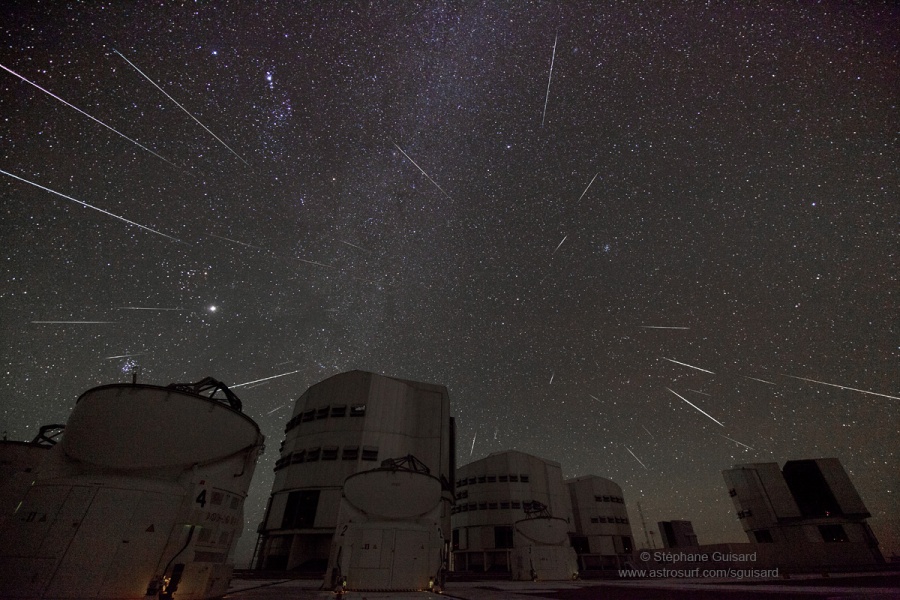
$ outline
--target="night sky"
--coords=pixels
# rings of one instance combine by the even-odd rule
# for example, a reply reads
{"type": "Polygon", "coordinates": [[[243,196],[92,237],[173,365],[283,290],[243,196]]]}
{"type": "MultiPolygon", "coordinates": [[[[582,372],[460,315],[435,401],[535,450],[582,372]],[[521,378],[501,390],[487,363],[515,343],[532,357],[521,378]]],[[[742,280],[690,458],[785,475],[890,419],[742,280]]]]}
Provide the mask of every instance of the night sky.
{"type": "Polygon", "coordinates": [[[594,473],[623,486],[637,543],[644,545],[637,501],[648,520],[691,519],[701,542],[746,541],[720,472],[738,463],[837,456],[858,487],[886,555],[900,550],[900,370],[898,284],[900,11],[894,3],[585,2],[322,2],[165,4],[33,2],[6,4],[0,24],[0,336],[0,425],[11,439],[32,439],[41,423],[64,422],[80,393],[96,385],[128,380],[135,365],[141,382],[165,385],[212,376],[232,385],[268,439],[251,491],[239,557],[251,553],[292,404],[311,384],[352,368],[447,385],[457,423],[459,465],[511,447],[560,462],[567,477],[594,473]]]}

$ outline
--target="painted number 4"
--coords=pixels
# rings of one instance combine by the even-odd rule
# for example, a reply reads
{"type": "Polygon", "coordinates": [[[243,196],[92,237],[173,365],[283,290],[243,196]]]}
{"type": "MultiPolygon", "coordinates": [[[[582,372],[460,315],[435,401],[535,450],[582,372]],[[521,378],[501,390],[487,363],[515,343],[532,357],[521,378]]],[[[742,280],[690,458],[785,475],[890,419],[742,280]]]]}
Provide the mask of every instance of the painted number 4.
{"type": "Polygon", "coordinates": [[[206,501],[206,497],[207,493],[205,489],[196,497],[196,503],[200,504],[201,508],[205,507],[206,501]]]}

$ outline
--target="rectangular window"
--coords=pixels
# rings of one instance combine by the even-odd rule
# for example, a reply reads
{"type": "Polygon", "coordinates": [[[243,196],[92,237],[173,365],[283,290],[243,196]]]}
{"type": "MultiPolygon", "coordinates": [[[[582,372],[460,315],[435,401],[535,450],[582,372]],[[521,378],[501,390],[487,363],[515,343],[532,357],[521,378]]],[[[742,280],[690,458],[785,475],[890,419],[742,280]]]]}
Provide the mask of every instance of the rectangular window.
{"type": "Polygon", "coordinates": [[[498,509],[498,503],[494,502],[488,504],[488,508],[491,510],[495,510],[498,509]]]}
{"type": "Polygon", "coordinates": [[[598,523],[607,523],[607,518],[605,517],[598,517],[597,520],[598,523]]]}
{"type": "Polygon", "coordinates": [[[525,483],[529,482],[529,475],[525,474],[520,474],[520,481],[525,483]]]}
{"type": "Polygon", "coordinates": [[[468,484],[474,484],[476,483],[476,479],[473,477],[468,478],[468,484]]]}
{"type": "Polygon", "coordinates": [[[338,446],[324,446],[322,452],[321,460],[337,460],[338,456],[338,446]]]}
{"type": "Polygon", "coordinates": [[[498,477],[499,482],[508,482],[509,478],[507,475],[502,475],[498,477]]]}
{"type": "Polygon", "coordinates": [[[302,413],[302,422],[306,422],[314,420],[315,416],[315,411],[313,408],[302,413]]]}
{"type": "Polygon", "coordinates": [[[521,509],[521,502],[517,501],[512,501],[511,506],[514,509],[521,509]]]}
{"type": "Polygon", "coordinates": [[[301,450],[294,453],[291,457],[291,464],[297,464],[305,462],[305,458],[306,452],[305,450],[301,450]]]}
{"type": "Polygon", "coordinates": [[[737,494],[736,489],[733,488],[729,490],[729,496],[731,497],[735,497],[737,494]]]}
{"type": "Polygon", "coordinates": [[[633,550],[633,545],[631,537],[627,536],[622,536],[622,540],[623,548],[624,552],[630,554],[633,550]]]}
{"type": "Polygon", "coordinates": [[[610,497],[608,496],[601,496],[603,502],[610,502],[610,497]]]}
{"type": "Polygon", "coordinates": [[[502,510],[509,509],[512,507],[511,506],[510,502],[501,502],[500,505],[500,509],[502,510]]]}
{"type": "Polygon", "coordinates": [[[362,453],[362,460],[367,461],[378,461],[378,447],[368,446],[363,446],[362,453]]]}
{"type": "Polygon", "coordinates": [[[486,476],[480,476],[477,478],[477,482],[480,483],[485,483],[486,481],[486,476]]]}
{"type": "Polygon", "coordinates": [[[366,405],[352,405],[350,408],[350,417],[364,417],[366,412],[366,405]]]}
{"type": "Polygon", "coordinates": [[[513,548],[513,528],[510,526],[495,526],[494,528],[495,542],[494,547],[498,549],[504,549],[513,548]]]}
{"type": "Polygon", "coordinates": [[[488,506],[486,502],[481,502],[483,503],[479,503],[478,508],[480,510],[487,510],[488,506]]]}
{"type": "Polygon", "coordinates": [[[336,405],[331,408],[331,417],[345,417],[347,412],[347,405],[336,405]]]}
{"type": "Polygon", "coordinates": [[[294,491],[289,493],[282,523],[282,529],[312,528],[314,523],[320,494],[320,490],[304,490],[302,491],[294,491]]]}
{"type": "MultiPolygon", "coordinates": [[[[591,523],[599,523],[599,518],[597,517],[593,517],[590,519],[591,523]]],[[[605,519],[604,520],[605,522],[605,519]]]]}
{"type": "Polygon", "coordinates": [[[519,480],[519,476],[517,475],[510,475],[509,478],[510,482],[518,482],[519,480]]]}
{"type": "Polygon", "coordinates": [[[770,531],[768,530],[758,530],[753,532],[757,543],[774,543],[774,541],[770,531]]]}
{"type": "Polygon", "coordinates": [[[238,508],[240,504],[240,499],[237,497],[232,497],[230,507],[233,510],[239,509],[238,508]]]}
{"type": "Polygon", "coordinates": [[[487,476],[487,482],[490,483],[495,483],[497,480],[496,476],[492,476],[487,476]]]}
{"type": "Polygon", "coordinates": [[[468,510],[473,511],[477,509],[477,505],[474,503],[469,503],[468,506],[468,510]]]}
{"type": "Polygon", "coordinates": [[[601,502],[602,500],[602,496],[596,495],[594,497],[596,502],[601,502]]]}
{"type": "Polygon", "coordinates": [[[213,491],[211,499],[211,504],[216,505],[221,505],[223,501],[224,496],[222,492],[217,491],[213,491]]]}
{"type": "Polygon", "coordinates": [[[833,543],[848,542],[849,540],[843,527],[840,525],[834,524],[836,525],[820,525],[818,528],[822,536],[824,542],[833,543]]]}
{"type": "Polygon", "coordinates": [[[456,480],[456,487],[462,487],[466,485],[466,479],[456,480]]]}
{"type": "Polygon", "coordinates": [[[307,450],[306,458],[306,462],[314,462],[319,460],[321,451],[320,447],[315,447],[307,450]]]}
{"type": "Polygon", "coordinates": [[[324,419],[328,417],[330,410],[329,405],[324,407],[320,407],[316,412],[316,419],[324,419]]]}
{"type": "Polygon", "coordinates": [[[459,550],[460,546],[460,540],[459,529],[452,529],[452,550],[459,550]]]}
{"type": "Polygon", "coordinates": [[[342,460],[357,460],[359,455],[359,446],[344,446],[342,454],[342,460]]]}

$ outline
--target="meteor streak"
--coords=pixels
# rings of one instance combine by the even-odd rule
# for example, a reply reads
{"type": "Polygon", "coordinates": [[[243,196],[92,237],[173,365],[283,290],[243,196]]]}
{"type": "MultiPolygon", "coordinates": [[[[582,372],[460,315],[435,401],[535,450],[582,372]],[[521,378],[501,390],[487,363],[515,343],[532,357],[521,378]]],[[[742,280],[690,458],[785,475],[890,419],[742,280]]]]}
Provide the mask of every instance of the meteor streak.
{"type": "Polygon", "coordinates": [[[452,201],[453,199],[441,188],[439,184],[426,173],[406,152],[395,143],[393,143],[396,148],[438,189],[449,199],[452,201]]]}
{"type": "Polygon", "coordinates": [[[721,422],[712,417],[704,411],[670,388],[665,388],[669,391],[678,397],[701,413],[722,427],[726,427],[721,422]]]}
{"type": "Polygon", "coordinates": [[[566,240],[568,236],[566,235],[559,244],[553,252],[552,254],[555,254],[563,244],[566,240]]]}
{"type": "Polygon", "coordinates": [[[555,372],[553,372],[552,371],[551,376],[549,383],[550,384],[552,385],[555,374],[555,372]]]}
{"type": "Polygon", "coordinates": [[[104,357],[103,360],[109,360],[123,358],[137,356],[145,355],[147,353],[136,353],[134,354],[129,354],[114,356],[108,357],[104,357]]]}
{"type": "Polygon", "coordinates": [[[0,169],[0,173],[21,181],[72,201],[86,207],[97,211],[145,230],[178,242],[185,243],[183,241],[158,231],[129,220],[125,218],[105,210],[76,199],[41,185],[17,176],[0,169]]]}
{"type": "Polygon", "coordinates": [[[473,437],[472,443],[470,451],[470,457],[471,457],[474,451],[475,439],[476,441],[477,435],[477,431],[476,431],[474,436],[473,437]]]}
{"type": "Polygon", "coordinates": [[[282,377],[300,372],[300,370],[293,371],[268,377],[248,382],[232,385],[228,387],[232,389],[266,381],[273,379],[282,377]]]}
{"type": "Polygon", "coordinates": [[[174,167],[182,171],[182,168],[175,164],[143,145],[89,114],[35,83],[29,80],[0,63],[1,68],[22,80],[87,117],[125,139],[174,167]]]}
{"type": "Polygon", "coordinates": [[[748,379],[760,382],[771,385],[778,385],[773,382],[753,377],[746,376],[742,376],[748,379]]]}
{"type": "Polygon", "coordinates": [[[595,180],[599,174],[599,172],[594,175],[594,176],[583,192],[581,196],[579,197],[579,201],[582,199],[595,180]]]}
{"type": "Polygon", "coordinates": [[[136,310],[159,311],[177,311],[182,312],[187,309],[177,308],[153,307],[144,307],[126,306],[116,308],[123,310],[136,310]]]}
{"type": "Polygon", "coordinates": [[[166,92],[161,87],[129,60],[114,48],[113,51],[123,59],[161,92],[177,106],[212,136],[222,145],[226,148],[242,162],[249,167],[249,164],[223,141],[204,125],[193,115],[166,92]]]}
{"type": "Polygon", "coordinates": [[[733,442],[750,450],[755,450],[755,449],[743,443],[722,434],[717,434],[724,438],[733,442]]]}
{"type": "Polygon", "coordinates": [[[641,464],[641,466],[648,470],[649,470],[645,464],[634,454],[628,446],[624,446],[627,451],[641,464]]]}
{"type": "Polygon", "coordinates": [[[819,384],[846,390],[859,392],[865,394],[873,395],[890,399],[900,400],[900,397],[897,397],[879,393],[843,386],[836,384],[828,383],[806,378],[784,375],[784,376],[796,379],[819,384]]]}
{"type": "Polygon", "coordinates": [[[284,404],[268,412],[267,414],[270,415],[279,410],[285,406],[287,406],[287,404],[284,404]]]}
{"type": "Polygon", "coordinates": [[[112,324],[118,322],[112,321],[31,321],[32,324],[112,324]]]}
{"type": "Polygon", "coordinates": [[[295,259],[305,263],[317,266],[329,268],[333,269],[335,268],[334,266],[325,264],[300,258],[295,259]]]}
{"type": "Polygon", "coordinates": [[[688,330],[689,328],[688,327],[668,326],[640,326],[641,328],[652,329],[663,329],[684,330],[688,330]]]}
{"type": "Polygon", "coordinates": [[[590,398],[591,398],[599,402],[601,402],[602,401],[598,398],[590,394],[588,394],[590,398]]]}
{"type": "Polygon", "coordinates": [[[670,362],[684,366],[704,372],[711,374],[716,374],[711,371],[704,369],[691,365],[671,359],[663,357],[660,357],[670,362]]]}
{"type": "Polygon", "coordinates": [[[209,233],[207,233],[208,236],[222,240],[237,244],[256,249],[263,250],[267,250],[261,247],[252,245],[248,243],[243,242],[225,237],[209,233]]]}
{"type": "Polygon", "coordinates": [[[552,74],[555,58],[555,54],[557,46],[558,36],[558,30],[555,37],[552,53],[551,62],[549,73],[547,89],[546,93],[541,125],[543,128],[545,120],[547,105],[548,104],[550,87],[552,79],[552,74]]]}
{"type": "Polygon", "coordinates": [[[357,245],[341,240],[336,240],[348,246],[353,247],[365,252],[369,251],[357,245]]]}

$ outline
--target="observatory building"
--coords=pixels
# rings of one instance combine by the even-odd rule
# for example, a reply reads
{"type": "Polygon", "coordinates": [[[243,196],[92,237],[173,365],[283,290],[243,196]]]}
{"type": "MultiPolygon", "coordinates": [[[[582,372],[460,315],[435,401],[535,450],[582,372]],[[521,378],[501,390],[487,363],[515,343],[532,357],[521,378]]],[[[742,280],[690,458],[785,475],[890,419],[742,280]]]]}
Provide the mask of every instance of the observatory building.
{"type": "Polygon", "coordinates": [[[577,571],[576,555],[569,542],[569,531],[572,527],[572,511],[568,490],[563,480],[560,464],[517,451],[507,451],[492,454],[458,469],[456,485],[456,505],[453,509],[452,547],[455,571],[491,572],[511,572],[514,580],[551,580],[570,579],[577,571]]]}
{"type": "Polygon", "coordinates": [[[688,520],[672,520],[670,521],[660,521],[657,523],[664,549],[674,548],[695,547],[699,545],[698,540],[693,528],[692,522],[688,520]]]}
{"type": "Polygon", "coordinates": [[[173,384],[167,387],[133,384],[113,384],[90,389],[79,397],[60,440],[46,455],[14,514],[6,518],[0,533],[0,598],[43,598],[196,599],[217,597],[226,593],[231,576],[233,551],[243,525],[243,504],[264,439],[256,423],[242,412],[240,401],[222,384],[209,378],[195,384],[173,384]],[[214,397],[220,391],[226,396],[221,400],[214,397]]]}
{"type": "Polygon", "coordinates": [[[8,518],[12,517],[20,503],[35,480],[37,471],[50,450],[56,442],[54,438],[64,429],[64,425],[51,425],[42,427],[37,437],[31,442],[5,440],[0,440],[0,531],[8,518]]]}
{"type": "Polygon", "coordinates": [[[866,520],[871,516],[837,458],[790,460],[780,470],[777,463],[761,463],[737,465],[723,474],[740,521],[751,543],[758,544],[760,550],[775,557],[780,564],[797,564],[801,566],[851,566],[884,563],[877,541],[866,520]]]}
{"type": "Polygon", "coordinates": [[[631,528],[621,487],[611,480],[593,475],[587,475],[566,481],[572,505],[574,532],[571,537],[571,542],[578,555],[582,571],[619,568],[629,558],[634,549],[631,528]]]}
{"type": "MultiPolygon", "coordinates": [[[[333,376],[309,388],[296,403],[275,468],[275,479],[263,522],[260,526],[255,562],[257,568],[271,570],[302,570],[316,574],[335,573],[334,569],[340,562],[342,578],[350,567],[360,569],[358,551],[350,561],[343,552],[340,557],[332,554],[333,541],[341,548],[343,540],[335,540],[336,528],[353,514],[369,523],[370,535],[382,535],[384,520],[434,518],[439,525],[442,546],[449,538],[455,464],[455,445],[448,390],[443,386],[399,379],[361,371],[352,371],[333,376]],[[408,483],[404,489],[426,489],[428,496],[434,492],[435,480],[439,487],[437,504],[423,508],[423,514],[396,515],[385,507],[396,500],[382,502],[379,498],[392,498],[387,491],[368,501],[360,491],[369,483],[381,485],[388,481],[408,483]],[[393,468],[393,475],[384,471],[410,455],[416,460],[404,463],[416,468],[393,468]],[[369,471],[383,471],[378,474],[353,476],[369,471]],[[383,468],[383,461],[394,460],[383,468]]],[[[359,544],[371,543],[359,536],[359,544]]],[[[392,577],[382,571],[377,577],[392,577]]]]}

